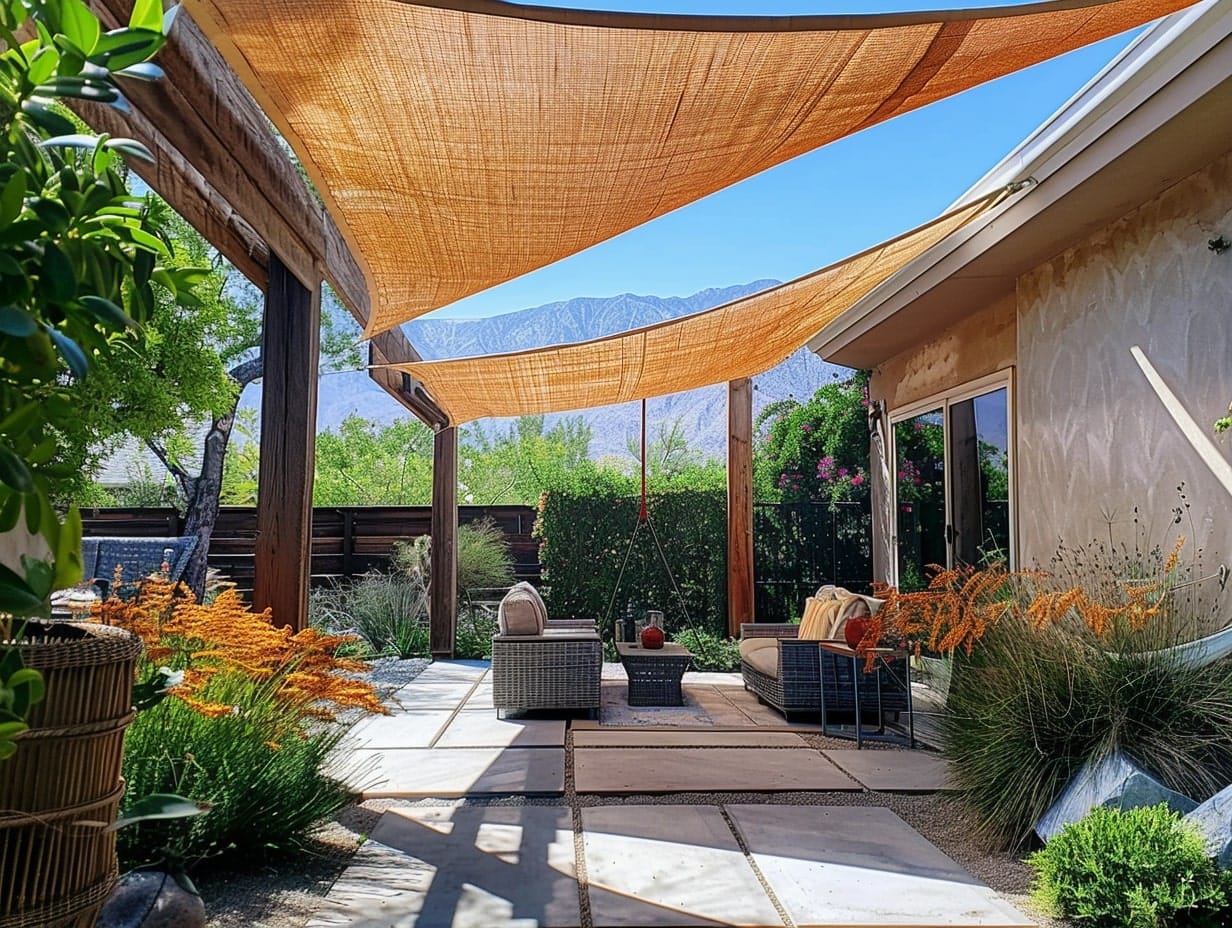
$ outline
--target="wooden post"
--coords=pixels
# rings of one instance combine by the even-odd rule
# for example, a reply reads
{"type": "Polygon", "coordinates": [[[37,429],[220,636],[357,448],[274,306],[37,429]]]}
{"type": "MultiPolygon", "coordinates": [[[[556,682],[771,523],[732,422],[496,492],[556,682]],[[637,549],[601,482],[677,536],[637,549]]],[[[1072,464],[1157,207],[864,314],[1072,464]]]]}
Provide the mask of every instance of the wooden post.
{"type": "Polygon", "coordinates": [[[307,622],[308,587],[311,574],[312,490],[314,471],[320,320],[320,281],[313,281],[311,288],[296,278],[276,256],[271,254],[262,337],[263,373],[258,505],[254,571],[253,605],[256,610],[272,609],[274,623],[300,630],[307,622]]]}
{"type": "Polygon", "coordinates": [[[450,658],[454,654],[457,610],[457,574],[456,549],[458,514],[457,509],[457,477],[458,431],[456,427],[446,427],[437,431],[434,438],[433,478],[431,521],[431,567],[429,612],[430,618],[430,650],[433,658],[450,658]]]}
{"type": "Polygon", "coordinates": [[[728,610],[729,635],[739,637],[740,623],[754,620],[753,503],[752,431],[753,424],[751,379],[744,378],[729,382],[728,403],[728,610]]]}

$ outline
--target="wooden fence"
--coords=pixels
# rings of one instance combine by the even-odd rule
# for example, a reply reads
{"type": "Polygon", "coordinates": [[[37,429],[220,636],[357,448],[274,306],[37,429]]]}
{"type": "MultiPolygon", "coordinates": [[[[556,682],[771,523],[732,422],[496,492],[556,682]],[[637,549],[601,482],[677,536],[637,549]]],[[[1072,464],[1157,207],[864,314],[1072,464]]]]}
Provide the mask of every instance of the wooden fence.
{"type": "MultiPolygon", "coordinates": [[[[314,584],[355,576],[370,570],[388,568],[394,542],[430,533],[431,507],[319,507],[313,509],[312,576],[314,584]]],[[[257,510],[249,507],[222,507],[210,546],[209,563],[244,591],[252,589],[257,510]]],[[[168,508],[83,509],[83,527],[85,536],[159,537],[183,534],[183,520],[176,510],[168,508]]],[[[461,525],[490,518],[501,529],[511,546],[517,579],[539,580],[538,542],[531,535],[536,513],[531,506],[493,506],[489,507],[458,507],[461,525]]]]}

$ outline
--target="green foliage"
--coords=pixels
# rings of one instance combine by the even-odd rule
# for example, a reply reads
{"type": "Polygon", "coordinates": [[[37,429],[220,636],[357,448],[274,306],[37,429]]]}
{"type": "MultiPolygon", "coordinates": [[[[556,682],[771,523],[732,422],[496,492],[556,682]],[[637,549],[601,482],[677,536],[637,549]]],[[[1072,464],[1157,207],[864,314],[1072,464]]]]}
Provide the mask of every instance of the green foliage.
{"type": "Polygon", "coordinates": [[[698,671],[729,672],[738,670],[740,665],[739,642],[729,637],[718,635],[706,630],[686,628],[674,635],[674,641],[688,649],[694,656],[691,669],[698,671]]]}
{"type": "Polygon", "coordinates": [[[1231,882],[1207,856],[1202,835],[1164,804],[1125,811],[1097,807],[1086,819],[1067,826],[1028,861],[1037,872],[1036,897],[1055,913],[1100,928],[1167,928],[1173,926],[1223,925],[1229,913],[1231,882]]]}
{"type": "Polygon", "coordinates": [[[492,639],[497,629],[496,611],[479,608],[468,609],[460,608],[457,620],[455,643],[455,655],[457,659],[470,660],[482,660],[491,658],[492,648],[492,639]]]}
{"type": "Polygon", "coordinates": [[[755,482],[763,495],[758,498],[788,501],[818,499],[840,501],[865,498],[869,490],[869,446],[867,420],[867,373],[857,372],[850,380],[823,385],[803,406],[792,399],[769,405],[757,419],[757,432],[766,436],[757,446],[755,456],[755,482]]]}
{"type": "Polygon", "coordinates": [[[546,429],[544,415],[520,417],[503,432],[493,427],[491,433],[477,422],[464,429],[460,439],[459,472],[459,501],[468,505],[522,504],[534,506],[541,492],[586,461],[591,439],[591,430],[581,417],[565,417],[550,429],[546,429]]]}
{"type": "MultiPolygon", "coordinates": [[[[50,590],[71,585],[81,577],[81,521],[75,508],[61,518],[50,505],[51,485],[74,474],[61,458],[62,436],[77,421],[85,381],[96,361],[132,347],[133,336],[153,312],[161,290],[181,304],[192,303],[196,272],[170,264],[159,217],[126,190],[121,154],[149,159],[149,152],[133,141],[81,134],[64,113],[60,100],[75,97],[123,108],[117,76],[144,79],[158,76],[157,68],[143,65],[164,43],[161,5],[154,16],[136,10],[130,25],[104,34],[97,18],[81,0],[52,3],[11,0],[0,9],[0,165],[0,534],[17,530],[24,514],[24,528],[44,540],[51,560],[22,559],[21,572],[0,565],[0,610],[20,618],[48,614],[50,590]]],[[[27,673],[11,658],[0,681],[0,754],[11,753],[13,727],[23,725],[14,698],[14,675],[27,673]]],[[[6,628],[7,637],[21,628],[6,628]]]]}
{"type": "MultiPolygon", "coordinates": [[[[647,507],[672,571],[686,603],[692,624],[685,617],[648,528],[640,530],[618,591],[617,579],[637,523],[639,506],[635,478],[585,465],[543,495],[534,534],[541,540],[540,561],[543,567],[544,598],[553,617],[602,619],[615,592],[615,615],[622,615],[628,602],[638,609],[655,608],[664,612],[667,632],[675,634],[690,625],[726,631],[726,491],[723,483],[710,487],[687,488],[680,485],[695,474],[679,474],[656,482],[647,507]]],[[[604,633],[611,635],[610,617],[604,633]]]]}
{"type": "Polygon", "coordinates": [[[428,591],[424,578],[407,574],[387,575],[373,572],[350,584],[314,591],[310,599],[310,621],[313,626],[333,632],[352,631],[365,639],[372,654],[404,658],[427,656],[429,652],[428,627],[428,591]]]}
{"type": "Polygon", "coordinates": [[[408,418],[383,426],[353,414],[342,422],[337,432],[327,431],[317,436],[315,467],[314,504],[320,506],[395,505],[424,505],[430,503],[433,444],[433,434],[430,428],[416,420],[408,418]]]}
{"type": "Polygon", "coordinates": [[[174,792],[211,805],[209,813],[192,819],[141,822],[118,832],[118,848],[123,866],[134,867],[170,856],[189,863],[212,857],[226,857],[242,864],[269,852],[299,849],[312,829],[342,808],[350,798],[347,790],[324,773],[325,761],[346,731],[345,723],[319,723],[304,733],[301,724],[302,709],[277,698],[272,685],[232,673],[215,677],[200,694],[203,698],[237,707],[232,714],[209,717],[178,699],[167,699],[139,714],[126,733],[124,772],[128,797],[174,792]]]}

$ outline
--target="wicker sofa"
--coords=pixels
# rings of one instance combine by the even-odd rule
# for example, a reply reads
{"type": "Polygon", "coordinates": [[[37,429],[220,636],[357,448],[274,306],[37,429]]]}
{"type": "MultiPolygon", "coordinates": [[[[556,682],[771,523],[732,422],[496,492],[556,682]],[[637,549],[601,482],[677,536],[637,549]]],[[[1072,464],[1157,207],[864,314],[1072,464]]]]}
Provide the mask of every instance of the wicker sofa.
{"type": "Polygon", "coordinates": [[[498,609],[498,633],[493,637],[491,673],[493,685],[493,701],[496,711],[540,709],[586,710],[589,715],[597,712],[601,702],[602,640],[593,622],[576,620],[550,621],[536,590],[527,583],[514,585],[498,609]]]}
{"type": "MultiPolygon", "coordinates": [[[[852,723],[855,717],[855,691],[851,660],[822,650],[816,638],[799,638],[801,625],[782,623],[746,623],[741,626],[742,654],[741,670],[745,688],[755,693],[761,701],[774,707],[789,719],[820,720],[822,687],[825,686],[826,724],[852,723]],[[773,641],[773,645],[748,647],[744,642],[762,642],[773,641]]],[[[877,685],[869,686],[861,682],[861,721],[880,727],[888,717],[894,718],[907,709],[907,695],[902,679],[890,680],[888,675],[905,673],[905,667],[880,665],[871,674],[882,676],[877,685]]],[[[865,673],[862,664],[857,661],[857,672],[865,673]]]]}

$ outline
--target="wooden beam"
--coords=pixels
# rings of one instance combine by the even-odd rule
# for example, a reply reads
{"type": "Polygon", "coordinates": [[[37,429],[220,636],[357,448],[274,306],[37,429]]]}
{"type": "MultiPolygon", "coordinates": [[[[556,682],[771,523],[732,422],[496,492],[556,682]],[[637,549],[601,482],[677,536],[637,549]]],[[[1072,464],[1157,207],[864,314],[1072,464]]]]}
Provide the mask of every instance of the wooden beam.
{"type": "Polygon", "coordinates": [[[291,625],[296,631],[306,626],[309,581],[311,573],[312,502],[320,330],[320,282],[303,283],[273,254],[271,258],[262,341],[264,368],[261,416],[261,440],[253,602],[255,610],[272,609],[276,625],[291,625]]]}
{"type": "Polygon", "coordinates": [[[752,433],[753,429],[752,398],[752,381],[747,377],[728,383],[728,633],[738,638],[741,623],[754,621],[753,501],[752,433]]]}
{"type": "MultiPolygon", "coordinates": [[[[168,76],[160,82],[124,81],[124,90],[133,109],[127,118],[100,104],[82,106],[80,115],[98,131],[137,138],[149,146],[158,160],[155,165],[136,164],[140,176],[261,289],[265,289],[269,249],[302,281],[324,277],[362,327],[372,312],[366,274],[330,214],[318,203],[251,92],[187,13],[182,10],[157,60],[168,76]]],[[[438,427],[448,419],[418,383],[412,386],[413,403],[406,404],[401,378],[373,377],[427,424],[438,427]]],[[[106,29],[128,23],[132,0],[90,0],[106,29]]],[[[402,332],[395,332],[381,344],[385,364],[420,360],[420,356],[402,332]]]]}
{"type": "Polygon", "coordinates": [[[430,639],[430,650],[433,658],[448,658],[454,656],[457,607],[457,570],[456,551],[458,516],[457,505],[458,430],[455,426],[438,430],[434,439],[433,481],[431,522],[430,639]]]}

